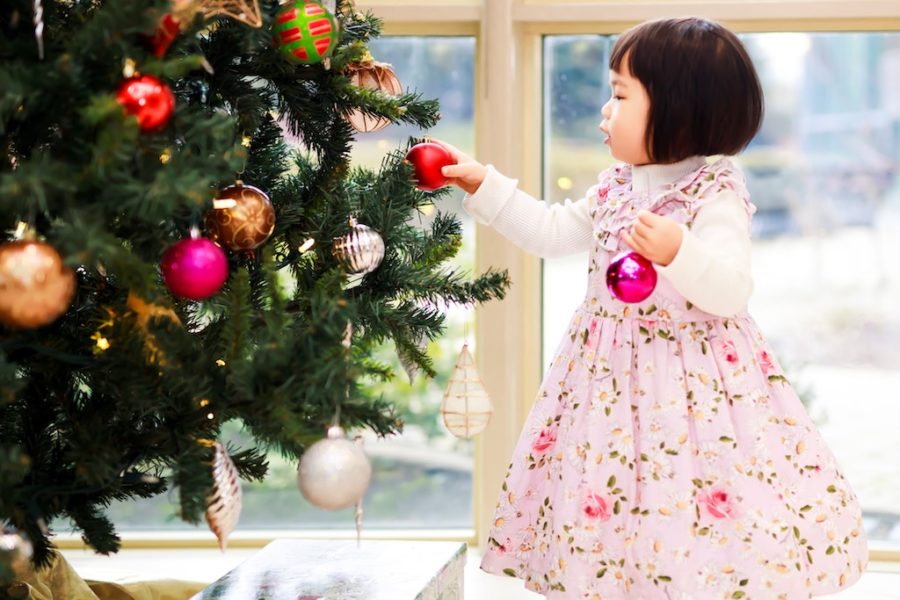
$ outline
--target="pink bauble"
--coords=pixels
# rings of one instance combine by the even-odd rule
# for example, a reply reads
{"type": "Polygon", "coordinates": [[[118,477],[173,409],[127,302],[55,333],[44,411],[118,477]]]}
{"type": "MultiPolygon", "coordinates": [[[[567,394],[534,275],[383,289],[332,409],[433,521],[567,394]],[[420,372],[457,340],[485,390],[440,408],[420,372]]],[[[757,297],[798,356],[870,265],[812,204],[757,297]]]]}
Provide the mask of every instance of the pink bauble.
{"type": "Polygon", "coordinates": [[[224,251],[216,244],[208,239],[200,237],[195,239],[184,239],[170,246],[163,255],[161,266],[163,278],[170,291],[177,296],[193,300],[205,299],[217,293],[227,278],[228,274],[228,265],[224,251]]]}
{"type": "Polygon", "coordinates": [[[614,257],[606,271],[606,283],[611,294],[622,302],[633,303],[641,302],[651,295],[655,288],[657,281],[657,273],[651,262],[636,252],[625,252],[614,257]]]}

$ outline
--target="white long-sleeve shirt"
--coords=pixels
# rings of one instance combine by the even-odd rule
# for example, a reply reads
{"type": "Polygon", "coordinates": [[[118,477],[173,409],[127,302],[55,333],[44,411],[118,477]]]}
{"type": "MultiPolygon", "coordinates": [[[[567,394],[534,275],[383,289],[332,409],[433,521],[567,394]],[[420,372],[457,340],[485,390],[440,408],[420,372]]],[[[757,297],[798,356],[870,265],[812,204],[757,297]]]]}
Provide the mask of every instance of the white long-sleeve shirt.
{"type": "MultiPolygon", "coordinates": [[[[666,278],[680,294],[699,308],[717,316],[730,317],[745,309],[752,290],[750,236],[749,218],[742,199],[734,192],[723,190],[716,199],[706,202],[696,213],[691,228],[681,225],[684,235],[676,256],[668,266],[656,265],[657,272],[666,278]]],[[[476,193],[464,196],[463,206],[479,223],[491,226],[523,250],[544,258],[557,257],[587,251],[591,248],[594,236],[587,195],[574,202],[568,199],[562,204],[549,204],[538,200],[518,189],[518,181],[504,176],[488,164],[486,177],[476,193]]],[[[635,192],[650,192],[697,169],[705,163],[704,157],[693,157],[673,164],[636,166],[632,168],[632,187],[635,192]]]]}

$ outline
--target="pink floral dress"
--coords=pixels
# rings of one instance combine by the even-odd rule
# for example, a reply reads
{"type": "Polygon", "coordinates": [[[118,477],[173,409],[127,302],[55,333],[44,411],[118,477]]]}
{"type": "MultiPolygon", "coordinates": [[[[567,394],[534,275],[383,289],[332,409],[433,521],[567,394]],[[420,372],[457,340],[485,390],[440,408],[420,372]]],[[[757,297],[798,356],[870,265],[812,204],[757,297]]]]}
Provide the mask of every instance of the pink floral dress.
{"type": "Polygon", "coordinates": [[[868,553],[858,500],[780,367],[754,321],[745,311],[728,319],[709,314],[692,305],[661,276],[655,292],[641,304],[624,304],[608,294],[604,273],[611,257],[623,249],[617,233],[632,224],[638,210],[647,209],[690,226],[699,207],[725,188],[738,192],[751,216],[753,212],[740,172],[726,158],[701,168],[649,196],[631,192],[630,166],[618,166],[605,171],[592,191],[595,241],[591,254],[587,297],[573,316],[526,423],[503,484],[481,567],[486,571],[525,579],[526,587],[553,599],[703,600],[708,599],[795,600],[838,591],[854,583],[866,568],[868,553]]]}

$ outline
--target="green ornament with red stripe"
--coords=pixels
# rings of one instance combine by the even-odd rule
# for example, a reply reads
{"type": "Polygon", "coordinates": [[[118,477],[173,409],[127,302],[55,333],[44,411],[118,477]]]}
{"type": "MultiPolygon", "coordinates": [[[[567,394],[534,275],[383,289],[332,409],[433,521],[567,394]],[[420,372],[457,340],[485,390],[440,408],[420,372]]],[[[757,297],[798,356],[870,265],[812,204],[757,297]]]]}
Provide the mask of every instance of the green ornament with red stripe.
{"type": "Polygon", "coordinates": [[[307,65],[319,63],[332,54],[338,40],[338,28],[336,18],[319,2],[307,0],[296,0],[282,4],[276,16],[274,26],[274,40],[282,56],[292,63],[307,65]]]}

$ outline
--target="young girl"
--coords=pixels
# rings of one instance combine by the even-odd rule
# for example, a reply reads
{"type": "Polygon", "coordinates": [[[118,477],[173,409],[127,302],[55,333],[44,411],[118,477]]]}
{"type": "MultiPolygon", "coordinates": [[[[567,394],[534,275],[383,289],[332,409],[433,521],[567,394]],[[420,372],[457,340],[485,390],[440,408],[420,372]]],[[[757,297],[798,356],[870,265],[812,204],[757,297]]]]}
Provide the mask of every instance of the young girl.
{"type": "Polygon", "coordinates": [[[600,128],[613,156],[624,163],[604,171],[582,200],[549,206],[517,189],[517,182],[447,146],[459,164],[445,168],[445,176],[469,193],[463,204],[478,221],[492,226],[523,249],[547,258],[590,249],[588,294],[572,318],[517,445],[503,486],[482,564],[484,570],[525,579],[527,587],[552,599],[712,599],[795,600],[838,591],[858,580],[867,565],[867,545],[858,500],[746,309],[751,287],[749,236],[752,206],[739,169],[726,157],[708,163],[706,156],[736,154],[749,143],[762,121],[762,91],[752,63],[737,37],[713,21],[687,18],[647,22],[628,31],[617,40],[610,58],[611,99],[603,106],[600,128]],[[630,248],[654,262],[660,277],[654,293],[640,304],[625,304],[608,293],[604,274],[612,256],[630,248]]]}

